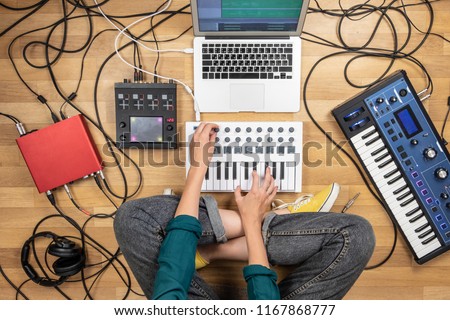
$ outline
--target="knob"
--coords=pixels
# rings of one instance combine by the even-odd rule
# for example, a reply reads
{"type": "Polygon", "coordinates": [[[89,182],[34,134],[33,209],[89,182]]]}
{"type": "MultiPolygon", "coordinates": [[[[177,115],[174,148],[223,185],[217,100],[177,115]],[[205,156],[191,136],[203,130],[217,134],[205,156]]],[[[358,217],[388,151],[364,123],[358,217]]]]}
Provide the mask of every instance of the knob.
{"type": "Polygon", "coordinates": [[[426,158],[430,160],[436,158],[437,154],[436,150],[434,148],[430,147],[428,148],[426,148],[423,153],[425,157],[426,158]]]}
{"type": "Polygon", "coordinates": [[[168,131],[172,131],[173,130],[173,126],[171,125],[169,125],[166,127],[168,131]]]}
{"type": "Polygon", "coordinates": [[[385,100],[381,97],[380,97],[376,99],[376,103],[379,104],[383,103],[384,101],[385,100]]]}
{"type": "Polygon", "coordinates": [[[393,97],[390,97],[389,101],[392,103],[394,103],[398,101],[397,97],[395,96],[391,96],[393,97]]]}
{"type": "Polygon", "coordinates": [[[448,203],[446,203],[446,206],[449,210],[450,208],[450,202],[448,203]]]}
{"type": "Polygon", "coordinates": [[[407,94],[407,90],[405,89],[401,89],[399,92],[399,93],[401,97],[405,97],[407,94]]]}
{"type": "Polygon", "coordinates": [[[125,128],[126,127],[126,123],[124,122],[120,122],[119,126],[121,127],[119,128],[125,128]]]}
{"type": "Polygon", "coordinates": [[[440,197],[443,199],[448,199],[449,195],[448,194],[443,192],[443,193],[440,194],[440,197]]]}
{"type": "Polygon", "coordinates": [[[419,140],[413,139],[411,141],[412,146],[413,145],[418,145],[419,142],[417,141],[419,140]]]}
{"type": "Polygon", "coordinates": [[[442,180],[446,179],[448,176],[448,170],[444,168],[437,168],[435,171],[435,177],[442,180]]]}

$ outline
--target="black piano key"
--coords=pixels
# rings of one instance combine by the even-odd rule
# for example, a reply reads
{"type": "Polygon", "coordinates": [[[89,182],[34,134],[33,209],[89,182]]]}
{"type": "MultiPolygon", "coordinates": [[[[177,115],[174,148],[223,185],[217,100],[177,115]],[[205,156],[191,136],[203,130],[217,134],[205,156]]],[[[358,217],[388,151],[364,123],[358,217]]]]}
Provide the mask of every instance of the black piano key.
{"type": "Polygon", "coordinates": [[[393,175],[398,172],[398,169],[397,168],[393,170],[384,175],[383,177],[387,179],[388,178],[392,176],[393,175]]]}
{"type": "Polygon", "coordinates": [[[389,153],[388,152],[384,153],[384,154],[380,156],[373,160],[376,162],[378,162],[384,159],[388,156],[389,156],[389,153]]]}
{"type": "Polygon", "coordinates": [[[414,196],[404,202],[400,204],[401,207],[405,207],[406,206],[412,202],[414,201],[414,196]]]}
{"type": "Polygon", "coordinates": [[[234,149],[234,153],[237,154],[241,154],[242,152],[242,147],[238,146],[235,146],[234,149]]]}
{"type": "Polygon", "coordinates": [[[237,163],[235,162],[233,162],[233,180],[236,180],[237,178],[237,163]]]}
{"type": "Polygon", "coordinates": [[[280,164],[280,180],[284,180],[285,176],[285,164],[286,163],[282,162],[280,164]]]}
{"type": "Polygon", "coordinates": [[[409,187],[405,184],[405,185],[394,191],[393,194],[396,195],[402,192],[403,191],[409,187]]]}
{"type": "Polygon", "coordinates": [[[422,213],[413,218],[408,221],[411,223],[413,223],[417,221],[421,218],[424,217],[424,214],[422,213]]]}
{"type": "Polygon", "coordinates": [[[380,136],[378,136],[365,143],[366,146],[370,146],[371,145],[380,139],[380,136]]]}
{"type": "Polygon", "coordinates": [[[277,174],[276,163],[273,162],[272,165],[272,175],[274,179],[277,179],[277,174]]]}
{"type": "Polygon", "coordinates": [[[402,178],[402,175],[401,174],[395,177],[386,183],[389,185],[392,185],[393,184],[402,178]]]}
{"type": "Polygon", "coordinates": [[[418,233],[426,229],[429,225],[429,223],[425,223],[425,224],[416,229],[415,230],[416,233],[418,233]]]}
{"type": "Polygon", "coordinates": [[[217,162],[217,167],[216,174],[217,180],[221,180],[221,167],[222,163],[221,162],[217,162]]]}
{"type": "Polygon", "coordinates": [[[393,158],[390,158],[390,159],[379,165],[378,168],[381,169],[388,165],[389,164],[393,161],[393,158]]]}
{"type": "Polygon", "coordinates": [[[422,239],[426,237],[432,233],[433,231],[434,230],[430,229],[429,230],[423,233],[418,236],[419,239],[422,239]]]}
{"type": "Polygon", "coordinates": [[[427,244],[434,240],[436,237],[436,235],[434,235],[432,236],[427,239],[423,241],[422,240],[422,244],[426,245],[427,244]]]}
{"type": "Polygon", "coordinates": [[[364,140],[366,139],[378,131],[375,129],[373,129],[373,130],[362,136],[361,138],[364,140]]]}
{"type": "Polygon", "coordinates": [[[257,167],[258,163],[257,162],[253,162],[253,170],[256,171],[257,171],[257,167]]]}
{"type": "Polygon", "coordinates": [[[410,195],[411,195],[411,191],[409,191],[396,198],[397,201],[399,201],[403,200],[410,195]]]}
{"type": "Polygon", "coordinates": [[[228,181],[229,179],[229,170],[230,164],[231,163],[227,162],[225,164],[225,180],[228,181]]]}
{"type": "Polygon", "coordinates": [[[377,149],[371,153],[371,156],[374,156],[378,154],[387,148],[385,146],[381,146],[381,147],[377,149]]]}
{"type": "Polygon", "coordinates": [[[209,180],[209,168],[208,166],[205,176],[205,180],[209,180]]]}
{"type": "Polygon", "coordinates": [[[420,210],[420,207],[416,207],[418,208],[415,208],[405,214],[408,218],[409,217],[411,216],[420,210]]]}

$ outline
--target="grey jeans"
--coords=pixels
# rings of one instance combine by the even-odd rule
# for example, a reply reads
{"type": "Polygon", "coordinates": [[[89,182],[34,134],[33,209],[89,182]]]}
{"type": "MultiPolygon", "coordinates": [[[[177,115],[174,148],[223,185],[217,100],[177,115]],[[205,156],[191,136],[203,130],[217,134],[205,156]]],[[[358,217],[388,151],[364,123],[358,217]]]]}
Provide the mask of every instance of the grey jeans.
{"type": "MultiPolygon", "coordinates": [[[[364,269],[373,252],[375,240],[371,225],[362,217],[350,214],[326,213],[304,213],[283,215],[269,214],[262,225],[262,232],[268,255],[269,261],[272,265],[291,266],[293,270],[278,283],[282,299],[341,299],[352,286],[364,269]]],[[[160,246],[165,235],[165,229],[168,223],[173,217],[179,202],[179,196],[156,196],[127,202],[119,208],[114,224],[116,237],[125,258],[139,284],[148,298],[152,295],[155,276],[158,268],[157,260],[160,246]]],[[[198,245],[227,241],[215,199],[206,195],[199,200],[199,220],[204,231],[198,245]]],[[[189,299],[220,299],[215,291],[195,272],[189,292],[189,299]]],[[[237,299],[242,297],[242,290],[234,289],[237,299]]]]}

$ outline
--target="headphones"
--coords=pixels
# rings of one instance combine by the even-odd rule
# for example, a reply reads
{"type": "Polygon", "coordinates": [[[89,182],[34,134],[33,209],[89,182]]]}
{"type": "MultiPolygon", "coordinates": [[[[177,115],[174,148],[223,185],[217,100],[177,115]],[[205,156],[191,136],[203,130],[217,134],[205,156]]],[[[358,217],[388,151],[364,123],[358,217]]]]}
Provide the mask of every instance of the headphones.
{"type": "Polygon", "coordinates": [[[40,285],[47,287],[54,287],[59,285],[66,281],[67,278],[81,271],[85,265],[85,257],[83,249],[74,242],[66,238],[57,235],[51,232],[40,232],[29,238],[24,244],[21,251],[21,262],[23,270],[32,281],[40,285]],[[49,254],[54,256],[59,257],[52,265],[53,270],[56,275],[59,276],[59,279],[52,279],[48,277],[40,277],[29,263],[30,245],[35,239],[42,237],[53,239],[52,243],[48,246],[47,251],[49,254]]]}

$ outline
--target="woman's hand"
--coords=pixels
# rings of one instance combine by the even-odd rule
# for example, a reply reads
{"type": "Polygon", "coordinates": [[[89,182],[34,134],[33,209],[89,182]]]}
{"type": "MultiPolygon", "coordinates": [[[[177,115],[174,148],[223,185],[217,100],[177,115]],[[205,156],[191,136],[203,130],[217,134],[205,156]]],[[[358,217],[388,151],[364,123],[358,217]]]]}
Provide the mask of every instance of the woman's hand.
{"type": "Polygon", "coordinates": [[[200,171],[206,171],[211,160],[214,150],[215,139],[216,139],[218,128],[219,128],[217,124],[209,123],[200,123],[195,131],[190,143],[190,162],[191,168],[197,168],[201,169],[200,171]]]}
{"type": "Polygon", "coordinates": [[[252,185],[251,189],[246,196],[242,196],[240,187],[237,187],[235,191],[235,198],[244,227],[249,224],[255,224],[260,225],[266,213],[278,190],[278,186],[275,186],[275,181],[271,174],[269,167],[267,167],[263,184],[260,187],[259,177],[256,171],[253,171],[252,176],[252,185]]]}

